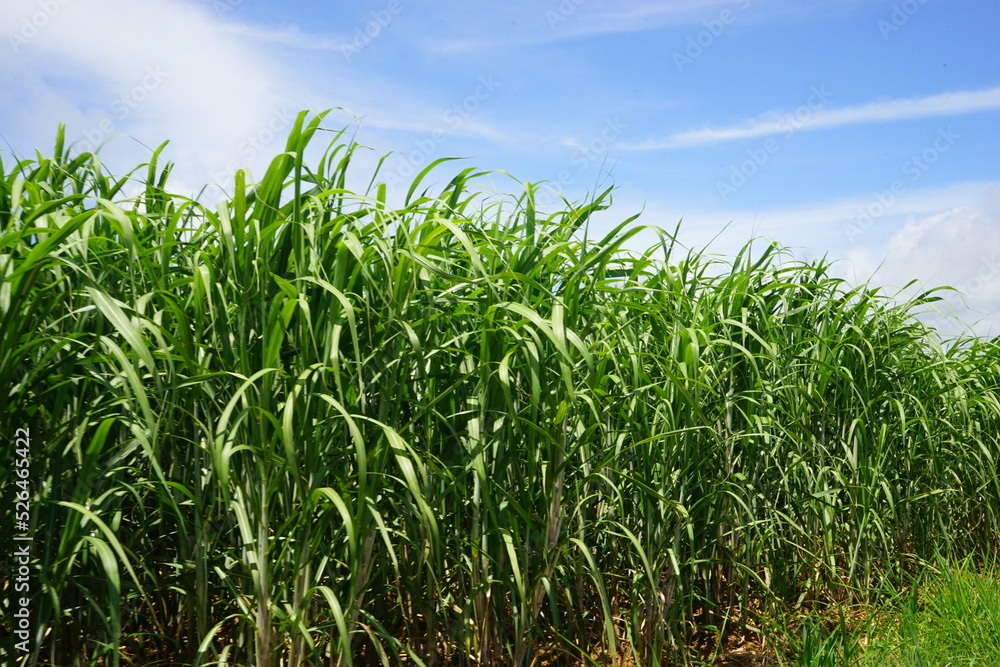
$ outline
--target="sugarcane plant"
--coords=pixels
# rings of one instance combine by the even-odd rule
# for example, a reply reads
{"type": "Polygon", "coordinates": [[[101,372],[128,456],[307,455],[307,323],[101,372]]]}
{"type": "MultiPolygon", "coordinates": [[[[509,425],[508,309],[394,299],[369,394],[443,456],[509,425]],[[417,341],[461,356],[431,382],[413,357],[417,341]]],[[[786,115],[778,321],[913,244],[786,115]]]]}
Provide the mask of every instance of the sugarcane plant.
{"type": "MultiPolygon", "coordinates": [[[[338,131],[314,165],[303,157],[327,114],[302,114],[259,183],[237,171],[230,196],[216,206],[170,192],[162,144],[145,164],[125,176],[109,176],[95,153],[74,154],[60,126],[52,156],[0,161],[0,378],[6,461],[16,428],[29,425],[32,436],[33,632],[30,653],[1,647],[0,662],[21,665],[460,665],[599,664],[602,655],[655,666],[693,661],[692,636],[738,626],[766,634],[790,613],[842,600],[872,601],[887,582],[902,581],[930,558],[996,553],[1000,531],[1000,347],[997,339],[944,339],[915,315],[939,298],[931,292],[912,299],[833,278],[828,260],[801,262],[778,244],[749,243],[731,260],[682,246],[680,231],[643,227],[633,215],[596,237],[590,218],[611,205],[611,188],[548,213],[537,203],[544,184],[523,183],[517,195],[491,197],[474,184],[485,173],[465,167],[438,188],[424,184],[446,161],[429,163],[394,205],[377,170],[363,194],[346,188],[349,164],[360,146],[338,131]],[[659,242],[644,251],[631,248],[641,229],[655,230],[659,242]]],[[[16,477],[4,464],[0,476],[6,499],[16,477]]],[[[4,527],[12,525],[12,503],[4,503],[4,527]]]]}

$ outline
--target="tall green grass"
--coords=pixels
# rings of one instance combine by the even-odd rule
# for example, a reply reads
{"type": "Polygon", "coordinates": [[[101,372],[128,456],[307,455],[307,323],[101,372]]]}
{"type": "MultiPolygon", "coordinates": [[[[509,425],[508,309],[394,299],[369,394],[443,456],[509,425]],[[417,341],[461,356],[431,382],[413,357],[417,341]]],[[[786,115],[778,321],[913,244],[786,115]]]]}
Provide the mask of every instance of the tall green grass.
{"type": "MultiPolygon", "coordinates": [[[[325,115],[301,115],[261,182],[250,186],[237,172],[231,198],[215,208],[170,193],[159,149],[132,175],[109,177],[93,154],[73,155],[59,131],[53,156],[0,163],[0,378],[5,458],[11,460],[15,428],[32,427],[38,596],[34,601],[37,652],[29,657],[4,653],[3,661],[43,665],[528,665],[541,656],[571,664],[626,656],[646,666],[690,662],[695,631],[768,630],[784,613],[847,601],[865,602],[933,557],[996,554],[1000,529],[1000,347],[995,340],[942,341],[913,316],[933,295],[899,304],[878,290],[851,287],[830,276],[828,262],[798,262],[777,245],[745,249],[729,263],[681,247],[675,230],[643,254],[625,251],[639,227],[631,217],[600,239],[587,236],[589,217],[610,205],[610,190],[550,215],[538,211],[534,183],[517,196],[486,198],[472,184],[483,173],[463,169],[434,194],[424,183],[437,160],[415,178],[402,206],[391,206],[376,172],[363,195],[344,188],[355,145],[338,134],[314,166],[302,157],[325,115]]],[[[11,466],[0,466],[5,499],[12,484],[11,466]]]]}
{"type": "Polygon", "coordinates": [[[902,665],[918,667],[1000,666],[1000,581],[997,577],[995,563],[990,564],[989,572],[979,572],[966,560],[956,564],[943,563],[941,567],[922,573],[900,604],[893,605],[881,619],[880,631],[875,633],[863,665],[902,665]]]}

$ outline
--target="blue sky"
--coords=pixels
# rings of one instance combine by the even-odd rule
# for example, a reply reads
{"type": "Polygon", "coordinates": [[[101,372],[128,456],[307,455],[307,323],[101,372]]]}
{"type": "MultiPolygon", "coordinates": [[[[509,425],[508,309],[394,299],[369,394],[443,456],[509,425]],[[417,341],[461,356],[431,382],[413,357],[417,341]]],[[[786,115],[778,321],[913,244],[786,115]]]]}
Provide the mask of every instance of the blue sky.
{"type": "MultiPolygon", "coordinates": [[[[440,167],[429,183],[445,182],[460,168],[502,169],[522,181],[549,181],[553,210],[560,194],[577,201],[599,187],[616,186],[614,205],[594,222],[606,228],[643,210],[638,222],[673,228],[682,217],[681,242],[722,255],[734,253],[752,237],[778,240],[804,259],[830,257],[838,277],[898,287],[918,278],[922,289],[945,284],[963,290],[945,306],[985,337],[1000,334],[1000,45],[1000,4],[967,0],[740,0],[603,2],[594,0],[474,3],[379,0],[372,2],[263,2],[251,0],[5,0],[0,9],[0,150],[48,153],[60,120],[82,150],[102,144],[103,161],[119,173],[138,165],[162,140],[171,140],[166,156],[177,163],[173,188],[194,195],[205,182],[226,187],[239,166],[259,175],[278,150],[297,110],[336,108],[325,122],[371,148],[356,161],[357,185],[363,189],[381,155],[394,151],[380,174],[397,198],[421,168],[441,156],[469,157],[440,167]]],[[[517,193],[517,182],[499,173],[481,182],[495,191],[517,193]]],[[[959,327],[947,317],[928,313],[926,319],[949,335],[959,327]]],[[[652,241],[651,235],[639,235],[636,247],[652,241]]]]}

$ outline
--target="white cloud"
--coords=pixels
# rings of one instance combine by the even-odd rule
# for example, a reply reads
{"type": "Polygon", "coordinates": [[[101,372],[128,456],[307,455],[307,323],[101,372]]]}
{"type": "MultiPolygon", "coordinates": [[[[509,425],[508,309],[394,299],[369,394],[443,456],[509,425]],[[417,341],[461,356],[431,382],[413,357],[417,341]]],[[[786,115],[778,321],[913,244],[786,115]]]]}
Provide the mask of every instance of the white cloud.
{"type": "Polygon", "coordinates": [[[677,0],[670,2],[631,2],[625,7],[616,2],[604,2],[600,0],[563,0],[559,2],[510,2],[491,7],[486,12],[478,6],[469,5],[465,12],[449,8],[448,15],[466,27],[465,33],[477,35],[474,39],[467,38],[420,40],[423,48],[430,52],[446,54],[490,50],[498,48],[509,49],[515,45],[528,45],[596,35],[643,31],[670,25],[693,24],[707,17],[717,4],[736,10],[753,0],[677,0]],[[503,39],[493,38],[496,24],[517,25],[516,29],[503,35],[503,39]]]}
{"type": "MultiPolygon", "coordinates": [[[[50,138],[58,121],[67,121],[68,138],[86,140],[83,149],[120,135],[133,136],[152,148],[167,138],[173,141],[166,154],[183,169],[196,172],[193,181],[205,181],[210,173],[226,169],[229,162],[252,162],[258,155],[278,153],[298,107],[291,106],[295,84],[290,74],[230,32],[211,10],[178,0],[151,0],[139,3],[124,3],[113,0],[66,1],[54,4],[55,13],[18,45],[18,59],[1,67],[16,84],[4,105],[50,138]]],[[[6,1],[0,11],[0,33],[22,35],[40,6],[29,0],[6,1]]],[[[148,151],[120,138],[104,149],[106,156],[148,156],[148,151]]],[[[35,143],[43,137],[24,137],[35,143]]]]}
{"type": "Polygon", "coordinates": [[[706,22],[723,22],[727,25],[736,21],[762,23],[791,19],[796,20],[813,19],[844,11],[848,5],[862,4],[865,0],[816,0],[807,4],[752,0],[635,0],[625,3],[615,0],[552,0],[541,4],[534,0],[511,0],[488,8],[470,4],[466,12],[449,6],[447,11],[449,19],[466,27],[465,33],[478,35],[475,39],[464,38],[419,40],[422,47],[429,52],[447,54],[500,49],[600,35],[640,32],[680,26],[691,26],[697,31],[704,29],[706,22]],[[513,32],[505,32],[502,39],[490,38],[495,33],[494,26],[516,24],[513,32]]]}
{"type": "MultiPolygon", "coordinates": [[[[921,318],[949,336],[963,330],[954,317],[971,326],[977,336],[1000,335],[1000,181],[982,181],[911,190],[859,237],[848,233],[858,209],[869,202],[866,196],[852,197],[793,208],[761,210],[684,211],[667,201],[649,201],[636,224],[655,225],[672,232],[680,217],[685,218],[678,237],[682,255],[688,247],[730,259],[752,239],[762,239],[758,251],[771,238],[790,248],[794,256],[807,261],[825,255],[834,262],[830,273],[855,285],[867,283],[884,286],[889,296],[914,279],[920,281],[901,296],[909,298],[934,287],[948,285],[962,292],[939,292],[946,301],[936,304],[953,318],[930,312],[921,318]]],[[[594,238],[644,207],[631,195],[617,198],[613,209],[594,216],[594,238]]],[[[645,231],[632,238],[627,247],[642,252],[658,241],[654,232],[645,231]]]]}
{"type": "MultiPolygon", "coordinates": [[[[406,132],[416,138],[401,145],[375,141],[378,156],[365,151],[356,154],[358,172],[375,166],[378,157],[392,148],[413,151],[413,140],[441,142],[440,136],[462,136],[498,142],[517,142],[516,134],[491,125],[478,110],[489,105],[488,97],[503,84],[486,75],[468,82],[466,90],[430,95],[427,88],[354,69],[340,56],[287,61],[268,45],[294,45],[313,50],[339,49],[339,43],[303,33],[299,28],[233,24],[234,14],[219,15],[210,3],[200,5],[182,0],[150,0],[140,3],[121,3],[114,0],[54,0],[55,13],[20,37],[25,20],[30,24],[39,6],[34,0],[13,0],[0,4],[0,35],[19,35],[17,60],[0,59],[0,107],[5,111],[0,130],[23,154],[51,144],[57,123],[66,122],[68,142],[77,142],[77,150],[90,150],[111,139],[100,151],[104,162],[117,173],[141,163],[162,140],[172,140],[162,157],[176,162],[171,183],[185,195],[198,194],[194,184],[221,183],[229,190],[235,167],[251,168],[251,179],[260,178],[271,157],[284,149],[284,141],[299,109],[343,107],[348,113],[333,112],[324,122],[325,127],[349,126],[406,132]],[[322,68],[321,86],[316,86],[316,68],[322,68]]],[[[311,149],[316,150],[330,136],[318,135],[311,149]]]]}
{"type": "Polygon", "coordinates": [[[1000,86],[989,89],[953,92],[923,97],[881,101],[835,109],[821,108],[817,105],[805,106],[806,113],[770,111],[746,122],[719,128],[707,128],[673,134],[665,140],[652,140],[636,144],[623,145],[621,149],[639,151],[673,149],[800,131],[806,131],[841,126],[919,118],[948,116],[1000,109],[1000,86]]]}
{"type": "Polygon", "coordinates": [[[226,32],[241,38],[250,39],[266,43],[272,43],[301,49],[325,51],[342,51],[351,48],[352,42],[332,39],[318,35],[309,34],[305,33],[296,26],[292,25],[276,28],[268,28],[243,24],[228,24],[223,28],[226,32]]]}
{"type": "MultiPolygon", "coordinates": [[[[993,184],[974,205],[961,206],[924,216],[910,216],[884,243],[858,245],[848,249],[846,272],[854,282],[871,281],[878,284],[902,287],[913,279],[920,281],[905,292],[911,297],[938,286],[955,287],[959,293],[944,291],[936,294],[944,299],[940,309],[967,323],[978,336],[1000,336],[1000,184],[993,184]]],[[[931,314],[923,318],[946,332],[955,333],[962,329],[952,318],[939,314],[931,314]]]]}
{"type": "MultiPolygon", "coordinates": [[[[1000,181],[971,181],[956,183],[945,187],[912,189],[896,199],[881,217],[874,219],[872,225],[859,234],[853,229],[859,211],[871,203],[872,195],[860,195],[793,207],[749,210],[735,209],[689,210],[668,201],[647,200],[639,224],[654,224],[672,229],[681,215],[687,220],[681,230],[686,245],[701,247],[726,230],[712,246],[712,251],[724,254],[735,254],[750,238],[759,237],[778,240],[787,246],[843,252],[854,243],[874,247],[885,242],[894,229],[905,223],[906,219],[929,217],[961,206],[978,206],[985,209],[984,192],[1000,191],[1000,181]]],[[[608,220],[639,211],[644,203],[632,193],[619,195],[608,220]]]]}

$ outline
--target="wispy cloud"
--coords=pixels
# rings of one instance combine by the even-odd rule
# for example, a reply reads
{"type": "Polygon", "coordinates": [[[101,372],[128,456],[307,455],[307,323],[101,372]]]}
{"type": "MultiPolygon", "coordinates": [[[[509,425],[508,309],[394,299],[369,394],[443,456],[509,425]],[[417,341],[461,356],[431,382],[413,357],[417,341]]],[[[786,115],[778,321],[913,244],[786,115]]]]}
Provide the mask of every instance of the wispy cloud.
{"type": "MultiPolygon", "coordinates": [[[[914,190],[887,215],[877,221],[877,228],[850,247],[842,247],[843,228],[867,201],[863,196],[827,200],[794,207],[764,209],[686,210],[681,231],[682,247],[705,248],[711,254],[732,258],[749,239],[778,240],[800,259],[814,259],[822,255],[835,262],[830,274],[856,286],[865,283],[887,286],[887,296],[916,278],[919,282],[901,295],[904,299],[941,285],[951,285],[959,292],[942,292],[941,309],[973,325],[974,334],[987,337],[1000,334],[1000,233],[1000,181],[961,181],[945,186],[914,190]]],[[[671,230],[682,213],[678,204],[653,198],[644,204],[630,196],[596,218],[604,229],[620,222],[622,213],[644,211],[637,224],[654,224],[671,230]]],[[[920,318],[949,336],[963,329],[954,319],[931,313],[920,318]]],[[[639,253],[658,242],[655,233],[645,230],[630,239],[628,248],[639,253]]]]}
{"type": "Polygon", "coordinates": [[[643,151],[676,149],[742,139],[842,126],[920,118],[947,116],[1000,109],[1000,86],[988,89],[952,92],[923,97],[880,101],[840,108],[817,110],[801,121],[792,113],[768,112],[748,121],[726,127],[701,129],[674,134],[663,140],[649,140],[645,142],[619,146],[623,150],[643,151]]]}
{"type": "Polygon", "coordinates": [[[791,19],[798,20],[827,16],[831,12],[844,12],[846,6],[861,4],[865,0],[815,0],[807,5],[787,2],[762,2],[758,0],[646,0],[623,3],[607,0],[548,0],[540,4],[535,0],[513,0],[486,13],[475,7],[462,13],[449,6],[448,19],[466,28],[462,32],[479,35],[474,39],[416,38],[429,53],[450,54],[508,49],[513,46],[539,44],[595,36],[642,32],[688,26],[703,29],[705,21],[716,19],[723,10],[739,15],[741,21],[764,23],[791,19]],[[516,18],[516,28],[503,34],[503,38],[493,38],[495,25],[512,23],[516,18]]]}
{"type": "Polygon", "coordinates": [[[847,251],[843,272],[850,282],[873,282],[901,287],[916,277],[918,281],[900,296],[913,297],[926,290],[946,285],[958,291],[942,291],[937,294],[944,299],[938,312],[931,312],[921,318],[947,334],[957,334],[966,329],[960,322],[970,323],[972,335],[991,337],[1000,334],[1000,324],[995,316],[1000,310],[1000,210],[1000,188],[995,184],[986,194],[984,204],[962,206],[924,217],[910,216],[883,244],[854,246],[847,251]]]}
{"type": "Polygon", "coordinates": [[[446,111],[435,116],[429,112],[423,112],[419,120],[401,114],[383,113],[359,118],[363,127],[406,132],[419,136],[439,132],[448,136],[458,136],[479,138],[498,143],[502,143],[511,137],[509,132],[490,123],[470,119],[460,119],[451,115],[446,111]]]}
{"type": "MultiPolygon", "coordinates": [[[[724,229],[727,233],[711,246],[711,251],[726,255],[734,255],[748,239],[757,237],[778,240],[792,247],[835,248],[844,244],[844,225],[854,221],[859,209],[871,202],[870,194],[815,201],[801,205],[765,208],[692,209],[658,197],[646,198],[623,194],[617,198],[615,208],[607,214],[608,225],[617,224],[623,211],[634,212],[645,210],[638,223],[672,227],[681,216],[687,221],[682,228],[685,241],[693,247],[705,247],[724,229]]],[[[993,212],[994,220],[1000,213],[1000,180],[960,181],[943,186],[914,189],[894,205],[891,212],[878,220],[871,233],[858,238],[858,243],[876,244],[882,242],[893,227],[901,225],[911,217],[924,218],[959,208],[972,207],[993,212]]],[[[653,236],[639,238],[633,249],[644,249],[653,236]]]]}
{"type": "MultiPolygon", "coordinates": [[[[91,149],[117,136],[101,150],[109,164],[146,153],[147,149],[125,137],[133,137],[151,147],[171,138],[166,157],[178,164],[174,174],[192,183],[205,182],[208,174],[230,170],[230,163],[247,163],[251,152],[265,166],[267,155],[282,149],[282,137],[294,119],[297,85],[294,72],[270,58],[244,36],[232,34],[210,9],[179,0],[153,0],[122,5],[114,0],[91,0],[86,3],[66,3],[21,46],[18,58],[2,62],[9,85],[0,100],[7,99],[5,124],[17,122],[26,141],[46,142],[59,121],[66,121],[68,142],[82,141],[77,150],[91,149]],[[65,84],[65,71],[71,72],[72,85],[65,84]]],[[[14,0],[0,11],[0,35],[15,29],[37,12],[37,2],[14,0]]]]}
{"type": "MultiPolygon", "coordinates": [[[[716,5],[734,7],[750,4],[750,0],[713,0],[679,0],[670,3],[654,2],[635,2],[626,7],[597,0],[567,2],[528,3],[512,2],[495,11],[509,17],[516,17],[518,28],[511,33],[504,34],[503,39],[478,38],[442,39],[427,40],[424,46],[430,52],[449,54],[498,48],[509,49],[513,44],[522,45],[537,44],[591,36],[652,30],[672,25],[696,24],[710,15],[716,5]]],[[[484,14],[478,10],[466,14],[459,19],[467,26],[467,32],[486,35],[495,34],[491,29],[483,30],[489,23],[499,21],[494,13],[484,14]]]]}
{"type": "Polygon", "coordinates": [[[225,25],[225,32],[239,37],[257,41],[308,50],[329,51],[342,51],[351,45],[350,40],[337,40],[306,33],[294,25],[271,29],[255,26],[240,24],[225,25]]]}

